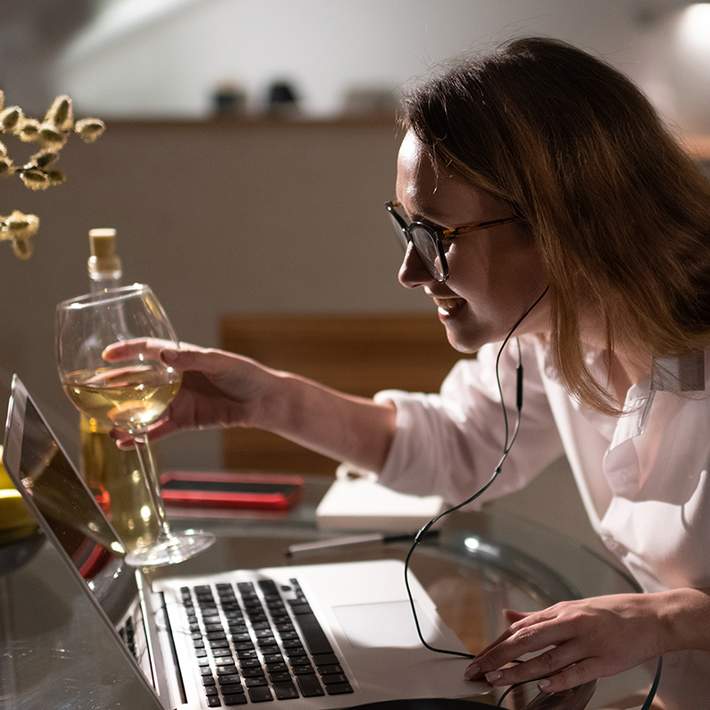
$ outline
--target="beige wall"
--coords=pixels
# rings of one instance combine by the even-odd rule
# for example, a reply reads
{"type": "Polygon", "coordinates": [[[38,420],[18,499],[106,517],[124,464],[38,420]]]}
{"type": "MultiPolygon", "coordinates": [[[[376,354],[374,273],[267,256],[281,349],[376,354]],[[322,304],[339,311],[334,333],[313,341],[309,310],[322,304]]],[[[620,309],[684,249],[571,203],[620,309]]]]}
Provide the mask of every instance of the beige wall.
{"type": "MultiPolygon", "coordinates": [[[[112,123],[102,140],[91,147],[76,141],[66,146],[62,160],[70,181],[60,187],[39,194],[26,191],[16,179],[3,181],[0,213],[15,208],[40,214],[41,226],[32,260],[19,263],[5,244],[0,252],[3,333],[0,339],[0,365],[7,373],[16,370],[53,413],[52,418],[73,432],[73,413],[58,386],[53,357],[53,308],[59,300],[87,291],[87,230],[94,226],[117,226],[126,279],[149,282],[161,298],[182,339],[208,345],[216,345],[218,319],[222,313],[390,311],[416,310],[430,307],[424,295],[405,291],[394,280],[400,257],[382,206],[392,196],[396,139],[392,119],[335,123],[112,123]]],[[[202,433],[171,442],[165,463],[209,467],[221,463],[219,437],[202,433]]]]}

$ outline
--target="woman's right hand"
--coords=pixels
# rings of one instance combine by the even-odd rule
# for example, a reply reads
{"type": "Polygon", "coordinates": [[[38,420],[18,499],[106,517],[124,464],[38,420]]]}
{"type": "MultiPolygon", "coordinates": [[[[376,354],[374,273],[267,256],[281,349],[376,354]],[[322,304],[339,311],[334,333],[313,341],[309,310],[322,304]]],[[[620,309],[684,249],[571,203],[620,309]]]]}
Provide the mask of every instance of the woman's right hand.
{"type": "MultiPolygon", "coordinates": [[[[149,429],[149,435],[152,440],[177,430],[235,426],[255,426],[266,427],[265,404],[277,384],[277,373],[247,358],[216,349],[209,349],[183,343],[177,348],[174,343],[152,339],[135,339],[112,344],[102,354],[106,362],[118,362],[128,359],[132,360],[141,355],[150,360],[160,360],[182,374],[182,383],[179,391],[161,419],[149,429]]],[[[118,432],[119,445],[130,446],[130,438],[118,432]]]]}

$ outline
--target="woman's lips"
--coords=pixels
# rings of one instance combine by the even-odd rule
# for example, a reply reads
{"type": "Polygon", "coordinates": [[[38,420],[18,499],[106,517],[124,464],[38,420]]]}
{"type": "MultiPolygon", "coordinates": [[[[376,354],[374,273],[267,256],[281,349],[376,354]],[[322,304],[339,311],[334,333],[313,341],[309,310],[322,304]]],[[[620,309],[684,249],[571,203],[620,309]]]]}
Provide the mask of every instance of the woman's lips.
{"type": "Polygon", "coordinates": [[[454,317],[465,304],[466,300],[459,298],[433,298],[434,302],[437,307],[437,313],[440,319],[446,319],[454,317]]]}

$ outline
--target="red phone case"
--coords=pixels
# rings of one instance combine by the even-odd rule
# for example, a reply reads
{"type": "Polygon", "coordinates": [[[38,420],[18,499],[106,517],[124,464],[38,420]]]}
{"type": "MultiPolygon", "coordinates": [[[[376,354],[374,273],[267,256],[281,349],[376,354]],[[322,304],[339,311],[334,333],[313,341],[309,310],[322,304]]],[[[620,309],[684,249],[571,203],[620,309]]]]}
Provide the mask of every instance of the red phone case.
{"type": "Polygon", "coordinates": [[[160,479],[162,487],[172,480],[192,482],[195,488],[175,490],[163,487],[160,495],[167,504],[180,505],[271,510],[286,510],[300,499],[304,480],[299,476],[282,474],[207,472],[195,471],[167,471],[161,475],[160,479]],[[210,491],[200,487],[200,482],[205,483],[211,481],[233,483],[243,485],[254,484],[258,486],[273,486],[273,491],[210,491]]]}

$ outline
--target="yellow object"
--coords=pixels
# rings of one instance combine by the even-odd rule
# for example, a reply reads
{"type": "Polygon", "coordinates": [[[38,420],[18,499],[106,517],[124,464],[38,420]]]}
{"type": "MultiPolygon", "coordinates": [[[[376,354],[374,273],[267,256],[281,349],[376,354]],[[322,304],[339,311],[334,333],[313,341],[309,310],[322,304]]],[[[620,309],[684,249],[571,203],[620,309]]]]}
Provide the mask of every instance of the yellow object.
{"type": "MultiPolygon", "coordinates": [[[[29,512],[20,493],[15,487],[0,460],[0,531],[4,531],[19,528],[27,528],[28,533],[33,531],[36,526],[34,519],[29,512]]],[[[0,445],[0,454],[3,448],[0,445]]]]}

